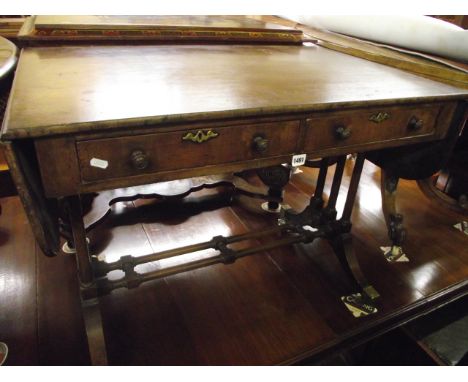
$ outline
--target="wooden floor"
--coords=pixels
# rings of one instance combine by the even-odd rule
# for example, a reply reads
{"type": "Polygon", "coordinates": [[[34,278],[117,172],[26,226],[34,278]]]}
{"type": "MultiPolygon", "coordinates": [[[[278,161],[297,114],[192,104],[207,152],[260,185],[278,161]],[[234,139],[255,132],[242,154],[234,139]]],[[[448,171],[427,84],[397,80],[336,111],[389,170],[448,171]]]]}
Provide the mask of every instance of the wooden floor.
{"type": "MultiPolygon", "coordinates": [[[[339,297],[352,292],[332,251],[324,241],[274,250],[244,258],[231,265],[217,265],[151,282],[133,290],[118,290],[102,299],[102,311],[110,364],[116,365],[283,364],[317,362],[345,348],[354,346],[467,293],[468,275],[468,237],[452,227],[461,217],[430,204],[413,182],[401,181],[399,203],[408,232],[408,239],[404,249],[410,259],[409,263],[388,263],[378,247],[389,244],[380,204],[380,170],[366,162],[353,216],[354,245],[364,272],[382,296],[378,314],[357,320],[346,310],[339,297]]],[[[36,246],[18,198],[0,198],[3,211],[0,217],[0,340],[10,345],[8,365],[83,365],[89,363],[83,320],[81,316],[74,258],[68,255],[47,259],[36,246]]],[[[94,253],[110,262],[123,255],[140,255],[210,239],[214,236],[236,234],[266,226],[274,222],[274,217],[250,213],[236,204],[230,205],[212,190],[193,194],[182,202],[169,206],[151,201],[120,203],[114,207],[110,219],[90,235],[94,253]]],[[[286,191],[286,202],[294,208],[302,209],[313,191],[317,170],[305,169],[303,173],[294,175],[286,191]]],[[[207,251],[147,265],[145,271],[211,254],[207,251]]],[[[342,191],[346,189],[352,163],[347,163],[347,177],[342,191]]],[[[341,211],[345,196],[343,191],[337,202],[341,211]]]]}

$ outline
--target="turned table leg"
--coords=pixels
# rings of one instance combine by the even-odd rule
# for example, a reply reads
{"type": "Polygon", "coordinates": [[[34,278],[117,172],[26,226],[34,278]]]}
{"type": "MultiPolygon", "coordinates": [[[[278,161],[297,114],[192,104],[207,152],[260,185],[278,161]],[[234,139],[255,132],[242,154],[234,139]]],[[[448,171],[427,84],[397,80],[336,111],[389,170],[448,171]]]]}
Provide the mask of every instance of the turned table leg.
{"type": "MultiPolygon", "coordinates": [[[[264,184],[269,187],[268,192],[268,196],[282,200],[284,187],[288,184],[290,177],[290,168],[282,165],[281,165],[258,169],[257,173],[259,177],[264,184]]],[[[280,203],[276,201],[268,201],[266,204],[267,207],[266,210],[272,212],[279,212],[280,208],[280,203]]]]}
{"type": "Polygon", "coordinates": [[[71,196],[66,198],[66,203],[70,219],[70,223],[73,235],[73,245],[76,251],[76,257],[78,272],[78,276],[80,284],[82,297],[82,309],[86,330],[91,361],[92,365],[107,365],[107,356],[100,309],[99,300],[96,294],[91,292],[96,288],[93,288],[94,280],[86,235],[83,219],[81,200],[79,196],[71,196]]]}

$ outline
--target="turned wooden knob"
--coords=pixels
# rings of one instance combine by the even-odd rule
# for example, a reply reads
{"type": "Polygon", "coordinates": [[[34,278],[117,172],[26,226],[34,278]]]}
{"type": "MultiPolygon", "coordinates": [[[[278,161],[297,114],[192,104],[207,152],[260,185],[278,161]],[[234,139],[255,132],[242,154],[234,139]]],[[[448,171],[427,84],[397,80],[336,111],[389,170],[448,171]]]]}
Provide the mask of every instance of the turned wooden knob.
{"type": "Polygon", "coordinates": [[[423,120],[416,118],[418,117],[413,116],[410,120],[408,124],[408,129],[413,130],[418,130],[422,128],[424,123],[423,124],[423,120]]]}
{"type": "Polygon", "coordinates": [[[340,140],[344,140],[349,138],[351,135],[351,128],[343,126],[337,126],[335,129],[335,137],[340,140]]]}
{"type": "Polygon", "coordinates": [[[131,162],[132,164],[135,169],[142,170],[148,167],[149,163],[149,159],[147,155],[144,151],[140,150],[136,150],[131,153],[131,158],[130,156],[131,162]]]}
{"type": "Polygon", "coordinates": [[[265,152],[268,148],[268,143],[269,145],[268,139],[265,138],[261,136],[258,136],[254,138],[253,142],[253,146],[254,150],[260,153],[261,153],[265,152]]]}

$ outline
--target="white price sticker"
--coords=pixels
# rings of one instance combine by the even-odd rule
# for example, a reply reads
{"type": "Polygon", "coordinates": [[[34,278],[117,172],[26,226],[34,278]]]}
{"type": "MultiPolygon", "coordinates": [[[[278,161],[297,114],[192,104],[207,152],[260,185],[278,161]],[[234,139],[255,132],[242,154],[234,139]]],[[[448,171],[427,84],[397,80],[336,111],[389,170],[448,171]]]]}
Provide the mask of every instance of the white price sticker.
{"type": "Polygon", "coordinates": [[[294,167],[296,167],[304,165],[306,160],[306,154],[297,154],[299,155],[295,155],[292,157],[292,161],[291,165],[294,167]]]}
{"type": "Polygon", "coordinates": [[[106,169],[108,166],[108,161],[101,159],[96,158],[92,158],[90,161],[90,165],[93,167],[101,168],[102,169],[106,169]]]}

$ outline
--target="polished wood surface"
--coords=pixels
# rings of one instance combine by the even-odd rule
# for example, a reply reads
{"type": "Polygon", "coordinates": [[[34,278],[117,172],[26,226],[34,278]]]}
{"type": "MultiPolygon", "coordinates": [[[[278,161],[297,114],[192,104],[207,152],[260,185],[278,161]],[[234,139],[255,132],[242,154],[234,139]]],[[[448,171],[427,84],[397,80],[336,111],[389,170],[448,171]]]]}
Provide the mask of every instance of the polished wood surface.
{"type": "Polygon", "coordinates": [[[350,111],[325,111],[306,114],[295,114],[290,116],[246,118],[229,121],[219,121],[159,126],[138,127],[111,132],[104,129],[91,134],[39,139],[35,140],[35,147],[40,166],[43,187],[46,197],[54,197],[119,188],[170,180],[240,171],[249,168],[260,168],[290,162],[294,154],[305,153],[312,158],[400,146],[443,138],[449,129],[457,103],[449,102],[432,104],[403,105],[390,107],[354,109],[350,111]],[[183,138],[189,136],[200,136],[211,134],[210,139],[199,144],[183,138]],[[349,136],[344,137],[336,135],[337,129],[349,130],[349,136]],[[95,167],[91,161],[104,161],[105,168],[95,167]],[[144,166],[135,165],[135,152],[139,155],[144,166]],[[369,120],[385,114],[384,120],[376,122],[369,120]],[[258,139],[265,141],[263,149],[258,147],[258,139]],[[414,121],[422,122],[416,127],[412,126],[414,121]],[[168,147],[171,155],[166,155],[168,147]]]}
{"type": "Polygon", "coordinates": [[[77,153],[81,170],[81,177],[84,182],[90,182],[109,178],[126,177],[147,173],[175,170],[236,162],[292,154],[296,152],[300,131],[299,120],[266,124],[268,123],[227,127],[221,126],[217,128],[175,132],[104,139],[96,139],[77,142],[77,153]],[[109,164],[105,171],[90,164],[93,158],[104,158],[109,164]],[[131,156],[138,150],[147,162],[142,162],[144,166],[139,166],[131,156]],[[255,145],[255,138],[267,139],[266,147],[263,149],[255,145]],[[189,140],[187,136],[198,136],[206,136],[207,141],[198,142],[189,140]]]}
{"type": "Polygon", "coordinates": [[[31,147],[27,145],[20,148],[14,143],[9,142],[4,145],[6,157],[9,165],[9,170],[11,174],[19,196],[29,220],[39,246],[46,255],[52,256],[57,252],[60,240],[58,229],[58,217],[56,213],[57,205],[57,200],[51,199],[46,199],[42,190],[40,176],[32,163],[28,160],[33,154],[31,147]]]}
{"type": "Polygon", "coordinates": [[[440,109],[436,103],[435,105],[419,105],[415,107],[387,107],[383,113],[381,109],[370,109],[360,112],[336,112],[330,115],[316,116],[307,119],[308,128],[306,133],[304,149],[306,152],[343,147],[371,144],[377,142],[409,138],[417,136],[434,135],[434,128],[444,129],[443,123],[436,126],[437,119],[440,109]],[[410,124],[413,119],[420,122],[420,126],[416,128],[410,124]]]}
{"type": "Polygon", "coordinates": [[[120,46],[48,48],[28,48],[23,50],[12,93],[12,99],[3,129],[3,139],[91,131],[120,128],[129,131],[138,127],[174,122],[194,121],[299,112],[309,112],[339,107],[353,107],[457,99],[466,98],[466,91],[371,62],[316,46],[217,46],[120,46]]]}
{"type": "MultiPolygon", "coordinates": [[[[99,305],[86,306],[90,301],[121,287],[133,288],[145,282],[218,263],[231,263],[237,258],[260,251],[266,254],[274,248],[295,242],[308,243],[319,237],[329,241],[348,279],[343,294],[359,290],[369,299],[377,299],[379,294],[363,275],[351,243],[351,215],[364,159],[363,151],[432,141],[457,132],[465,105],[466,91],[440,84],[312,45],[300,47],[214,46],[124,47],[120,46],[25,49],[21,58],[2,135],[22,198],[41,249],[49,256],[59,253],[58,222],[72,227],[81,290],[82,304],[92,364],[106,363],[104,343],[110,344],[106,307],[107,296],[100,299],[103,316],[104,330],[99,326],[99,305]],[[94,260],[89,253],[79,194],[174,179],[258,168],[290,162],[294,153],[306,153],[316,157],[323,154],[343,156],[352,152],[358,152],[341,220],[337,221],[334,207],[322,213],[322,192],[329,159],[322,160],[318,189],[308,207],[299,214],[285,214],[283,229],[291,235],[260,245],[250,245],[239,252],[225,246],[230,234],[265,231],[243,223],[230,227],[227,236],[221,230],[213,234],[207,230],[209,223],[199,220],[197,227],[208,239],[197,241],[198,234],[189,234],[190,243],[214,238],[203,249],[213,248],[221,252],[218,256],[205,258],[204,252],[186,255],[194,261],[162,268],[153,261],[164,259],[170,264],[179,264],[180,258],[172,259],[159,249],[138,260],[128,254],[109,265],[106,256],[94,260]],[[112,281],[112,270],[124,270],[125,277],[112,281]],[[305,231],[307,224],[316,228],[316,232],[305,231]]],[[[236,343],[230,349],[222,338],[239,327],[227,320],[232,316],[244,326],[251,322],[243,317],[254,313],[253,322],[293,338],[286,360],[276,351],[258,358],[260,364],[290,363],[338,346],[333,331],[306,306],[304,312],[297,309],[304,304],[282,280],[261,262],[261,280],[252,272],[260,257],[252,257],[244,271],[247,281],[233,272],[247,263],[239,261],[221,271],[223,284],[216,288],[232,296],[212,312],[222,321],[222,328],[203,327],[207,321],[197,305],[210,300],[203,278],[195,278],[180,288],[183,302],[178,304],[196,347],[212,334],[223,346],[211,346],[200,363],[223,363],[223,350],[230,354],[241,346],[236,343]],[[244,289],[254,282],[260,296],[234,298],[233,290],[244,289]],[[311,337],[309,327],[296,331],[296,320],[321,329],[311,337]],[[272,297],[274,306],[262,305],[263,300],[272,297]],[[309,340],[323,345],[311,347],[309,340]],[[279,314],[267,315],[271,308],[279,314]]],[[[248,346],[255,352],[238,361],[244,365],[261,349],[281,342],[280,337],[271,337],[265,342],[259,337],[248,346]]],[[[171,237],[171,243],[184,240],[176,234],[178,226],[167,230],[158,228],[158,245],[171,237]]],[[[433,302],[455,298],[465,286],[458,284],[432,298],[433,302]]],[[[383,318],[364,330],[368,336],[386,326],[383,318]]],[[[227,218],[237,220],[244,213],[230,208],[227,218]]],[[[337,176],[332,197],[334,206],[341,180],[337,176]]],[[[243,245],[264,240],[249,235],[249,240],[232,245],[243,245]]],[[[393,325],[401,319],[396,313],[387,317],[393,325]]],[[[236,340],[251,335],[249,330],[235,336],[236,340]]],[[[401,308],[402,316],[410,315],[411,308],[401,308]]],[[[290,201],[303,210],[299,197],[290,201]]],[[[422,303],[415,303],[417,311],[425,309],[422,303]]],[[[179,255],[188,251],[175,250],[170,254],[179,255]]],[[[111,351],[106,353],[111,364],[113,356],[111,351]]],[[[203,268],[193,272],[203,274],[203,268]]]]}
{"type": "MultiPolygon", "coordinates": [[[[358,257],[366,274],[382,295],[379,314],[357,320],[341,305],[340,296],[348,291],[347,281],[329,247],[322,242],[278,249],[243,259],[231,266],[218,265],[152,282],[134,290],[118,290],[101,300],[108,343],[110,364],[156,365],[161,364],[265,364],[297,362],[315,353],[313,362],[389,329],[436,307],[446,301],[466,293],[468,262],[466,236],[452,227],[461,217],[450,211],[436,209],[423,195],[414,182],[400,180],[400,211],[405,214],[407,227],[411,238],[405,247],[410,263],[388,263],[378,248],[389,243],[380,204],[380,176],[378,168],[366,161],[353,215],[355,243],[358,257]],[[429,239],[438,236],[437,243],[429,239]]],[[[10,349],[7,365],[44,365],[89,364],[84,326],[80,313],[80,301],[73,257],[65,255],[52,259],[44,257],[36,245],[17,197],[1,199],[4,211],[0,220],[1,246],[0,303],[3,308],[0,318],[0,336],[10,349]]],[[[135,256],[207,239],[216,234],[242,233],[249,229],[260,229],[271,223],[274,216],[253,214],[235,205],[229,207],[217,204],[217,191],[209,189],[169,207],[154,201],[121,202],[114,206],[110,219],[90,235],[93,253],[110,262],[130,252],[135,256]]],[[[286,202],[297,209],[307,204],[318,170],[303,168],[304,173],[294,175],[286,191],[286,202]]],[[[342,211],[352,165],[349,161],[344,170],[346,175],[337,202],[337,211],[342,211]]],[[[178,260],[166,260],[144,266],[154,269],[178,260]]],[[[190,256],[209,256],[209,252],[190,256]]],[[[326,177],[333,178],[333,170],[326,177]]]]}

